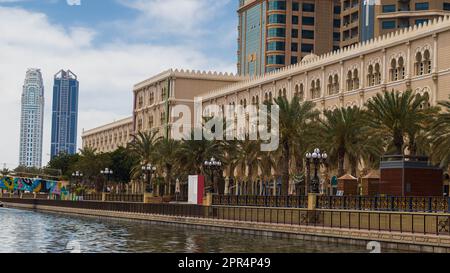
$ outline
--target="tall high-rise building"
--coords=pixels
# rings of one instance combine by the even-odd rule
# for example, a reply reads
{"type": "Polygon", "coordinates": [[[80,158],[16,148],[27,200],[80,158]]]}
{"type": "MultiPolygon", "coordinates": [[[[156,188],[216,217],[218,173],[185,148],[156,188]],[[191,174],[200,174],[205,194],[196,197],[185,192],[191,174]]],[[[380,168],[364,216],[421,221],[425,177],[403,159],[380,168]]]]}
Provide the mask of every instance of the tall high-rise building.
{"type": "Polygon", "coordinates": [[[341,6],[342,12],[341,47],[347,46],[371,39],[378,36],[394,31],[398,29],[413,26],[435,18],[450,14],[450,0],[355,0],[342,0],[341,6]]]}
{"type": "Polygon", "coordinates": [[[51,146],[51,159],[61,153],[75,154],[77,150],[77,132],[78,110],[79,83],[75,74],[69,70],[65,71],[61,69],[54,77],[53,99],[52,112],[52,123],[51,146]]]}
{"type": "Polygon", "coordinates": [[[343,47],[350,46],[402,28],[413,26],[438,17],[450,14],[450,0],[290,0],[240,0],[238,11],[239,16],[238,57],[238,74],[243,75],[260,75],[301,61],[302,58],[311,53],[318,55],[343,47]]]}
{"type": "Polygon", "coordinates": [[[311,53],[320,54],[339,48],[340,44],[340,0],[240,0],[238,12],[239,16],[238,61],[238,73],[242,75],[260,75],[282,67],[299,62],[304,56],[311,53]]]}
{"type": "Polygon", "coordinates": [[[19,165],[22,166],[40,168],[42,163],[42,148],[43,134],[44,102],[44,88],[41,71],[38,69],[28,69],[26,75],[23,87],[21,103],[21,116],[20,139],[20,144],[19,165]]]}

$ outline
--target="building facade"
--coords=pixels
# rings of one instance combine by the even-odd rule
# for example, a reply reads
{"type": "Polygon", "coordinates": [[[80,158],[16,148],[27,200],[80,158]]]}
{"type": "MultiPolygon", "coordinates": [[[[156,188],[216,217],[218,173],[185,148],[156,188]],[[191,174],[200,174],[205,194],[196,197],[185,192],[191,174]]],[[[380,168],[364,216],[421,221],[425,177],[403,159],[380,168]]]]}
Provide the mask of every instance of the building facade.
{"type": "Polygon", "coordinates": [[[42,164],[42,153],[43,131],[44,107],[45,102],[44,97],[44,86],[41,71],[38,69],[28,69],[26,75],[23,87],[21,102],[21,115],[20,138],[20,144],[19,165],[22,166],[40,168],[42,164]]]}
{"type": "Polygon", "coordinates": [[[179,118],[172,116],[172,111],[174,107],[180,105],[185,106],[192,112],[191,122],[185,126],[191,126],[194,122],[193,118],[194,110],[194,98],[211,90],[229,85],[245,79],[241,77],[226,73],[174,70],[168,70],[135,85],[133,91],[134,97],[133,124],[134,132],[157,130],[161,136],[170,137],[171,126],[179,118]]]}
{"type": "Polygon", "coordinates": [[[295,64],[309,53],[324,54],[340,47],[340,0],[285,0],[281,1],[271,0],[241,0],[239,4],[238,68],[238,74],[255,76],[264,74],[287,65],[295,64]]]}
{"type": "Polygon", "coordinates": [[[312,54],[304,58],[302,62],[259,77],[244,81],[234,85],[212,91],[204,95],[204,109],[209,105],[230,105],[258,103],[280,96],[292,97],[297,96],[303,101],[314,101],[319,110],[331,110],[336,108],[353,106],[362,107],[371,97],[380,92],[391,90],[403,91],[410,89],[418,93],[429,95],[431,105],[436,105],[438,101],[448,100],[450,93],[450,16],[435,18],[430,22],[401,29],[370,40],[319,56],[312,54]]]}
{"type": "Polygon", "coordinates": [[[109,124],[104,125],[87,131],[83,131],[82,136],[82,147],[85,148],[95,149],[96,152],[103,153],[113,152],[120,147],[126,147],[128,143],[132,140],[133,128],[133,117],[127,117],[129,118],[122,119],[109,124]]]}
{"type": "Polygon", "coordinates": [[[366,41],[378,36],[393,32],[402,28],[406,28],[446,15],[450,14],[450,0],[355,0],[342,0],[341,6],[342,12],[341,17],[342,21],[341,38],[341,47],[345,47],[359,42],[366,41]]]}
{"type": "Polygon", "coordinates": [[[69,70],[65,71],[61,69],[54,77],[53,99],[52,112],[51,152],[51,159],[61,153],[75,154],[77,151],[77,133],[78,111],[79,83],[75,74],[69,70]]]}

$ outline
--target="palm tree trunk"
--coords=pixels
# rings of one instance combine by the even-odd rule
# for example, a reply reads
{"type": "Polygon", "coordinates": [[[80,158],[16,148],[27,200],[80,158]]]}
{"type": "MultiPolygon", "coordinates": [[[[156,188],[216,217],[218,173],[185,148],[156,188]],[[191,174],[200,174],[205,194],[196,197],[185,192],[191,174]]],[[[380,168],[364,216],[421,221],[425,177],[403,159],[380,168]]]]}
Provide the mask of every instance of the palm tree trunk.
{"type": "Polygon", "coordinates": [[[283,160],[283,164],[281,193],[282,196],[286,196],[288,195],[289,185],[289,171],[290,153],[290,149],[288,141],[284,141],[283,146],[284,153],[283,160]]]}
{"type": "Polygon", "coordinates": [[[396,148],[397,155],[403,155],[403,147],[404,143],[403,134],[400,132],[395,132],[394,135],[394,140],[393,140],[395,148],[396,148]]]}
{"type": "Polygon", "coordinates": [[[338,177],[342,177],[345,173],[344,165],[345,163],[345,149],[340,148],[338,151],[338,177]]]}

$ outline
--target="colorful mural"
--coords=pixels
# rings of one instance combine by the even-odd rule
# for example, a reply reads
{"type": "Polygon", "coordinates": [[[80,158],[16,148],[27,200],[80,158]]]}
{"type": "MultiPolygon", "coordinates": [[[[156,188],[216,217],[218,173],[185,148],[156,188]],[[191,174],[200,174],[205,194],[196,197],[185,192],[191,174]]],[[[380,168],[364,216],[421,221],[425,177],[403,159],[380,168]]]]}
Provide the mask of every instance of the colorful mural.
{"type": "Polygon", "coordinates": [[[32,179],[30,178],[4,177],[0,179],[0,189],[10,191],[14,191],[18,190],[23,191],[39,193],[47,193],[64,196],[69,194],[68,187],[68,182],[58,181],[54,181],[46,180],[39,178],[32,179]]]}

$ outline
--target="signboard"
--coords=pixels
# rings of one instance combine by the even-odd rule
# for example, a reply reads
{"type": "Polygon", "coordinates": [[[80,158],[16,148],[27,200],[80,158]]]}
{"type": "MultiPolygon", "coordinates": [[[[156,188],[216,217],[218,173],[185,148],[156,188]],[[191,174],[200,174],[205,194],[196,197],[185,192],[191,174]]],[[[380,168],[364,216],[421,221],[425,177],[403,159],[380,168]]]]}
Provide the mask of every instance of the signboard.
{"type": "Polygon", "coordinates": [[[188,187],[188,203],[191,204],[197,205],[201,205],[203,204],[204,190],[204,180],[205,182],[204,176],[189,176],[188,187]]]}

